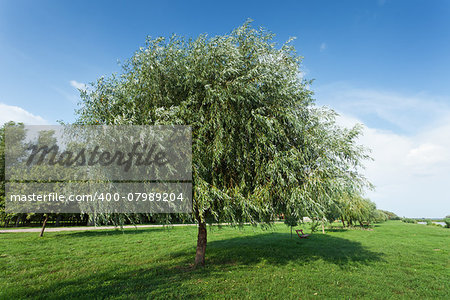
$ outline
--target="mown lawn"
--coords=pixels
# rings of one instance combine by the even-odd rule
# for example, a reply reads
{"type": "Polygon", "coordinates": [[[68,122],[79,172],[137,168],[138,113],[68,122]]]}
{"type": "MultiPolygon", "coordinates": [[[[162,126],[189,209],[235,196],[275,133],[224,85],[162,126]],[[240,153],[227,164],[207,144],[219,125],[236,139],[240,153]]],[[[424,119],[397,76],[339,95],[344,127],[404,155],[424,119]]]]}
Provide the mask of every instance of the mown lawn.
{"type": "Polygon", "coordinates": [[[280,223],[267,230],[247,226],[242,229],[213,227],[208,230],[207,265],[204,269],[192,269],[197,233],[195,227],[128,229],[124,231],[48,232],[40,239],[37,233],[4,233],[0,235],[0,299],[38,298],[46,299],[61,298],[69,299],[78,298],[150,299],[161,298],[275,298],[279,299],[340,298],[352,298],[383,299],[387,298],[440,299],[450,299],[450,266],[449,261],[450,229],[391,221],[376,226],[373,231],[336,229],[325,234],[315,233],[308,239],[291,238],[288,227],[280,223]]]}

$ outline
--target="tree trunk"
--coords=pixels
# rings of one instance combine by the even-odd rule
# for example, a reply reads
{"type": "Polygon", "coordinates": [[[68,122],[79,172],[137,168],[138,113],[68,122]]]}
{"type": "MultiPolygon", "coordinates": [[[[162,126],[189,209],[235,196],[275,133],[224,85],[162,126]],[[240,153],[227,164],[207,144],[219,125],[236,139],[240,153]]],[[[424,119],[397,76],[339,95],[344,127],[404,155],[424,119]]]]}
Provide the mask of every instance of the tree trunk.
{"type": "Polygon", "coordinates": [[[49,218],[49,214],[47,214],[43,223],[43,225],[39,236],[41,237],[43,236],[46,225],[47,222],[49,218]]]}
{"type": "Polygon", "coordinates": [[[59,213],[56,218],[55,226],[58,227],[60,226],[61,215],[59,213]]]}
{"type": "Polygon", "coordinates": [[[325,234],[324,226],[324,222],[322,222],[322,233],[325,234]]]}
{"type": "Polygon", "coordinates": [[[198,232],[198,236],[196,254],[194,267],[203,266],[205,265],[205,256],[207,241],[207,230],[206,223],[199,220],[198,232]]]}
{"type": "Polygon", "coordinates": [[[292,225],[291,228],[291,232],[290,230],[291,234],[291,240],[292,238],[292,225]]]}
{"type": "Polygon", "coordinates": [[[95,226],[96,224],[96,215],[95,213],[93,214],[89,214],[88,216],[88,220],[87,225],[90,226],[95,226]]]}

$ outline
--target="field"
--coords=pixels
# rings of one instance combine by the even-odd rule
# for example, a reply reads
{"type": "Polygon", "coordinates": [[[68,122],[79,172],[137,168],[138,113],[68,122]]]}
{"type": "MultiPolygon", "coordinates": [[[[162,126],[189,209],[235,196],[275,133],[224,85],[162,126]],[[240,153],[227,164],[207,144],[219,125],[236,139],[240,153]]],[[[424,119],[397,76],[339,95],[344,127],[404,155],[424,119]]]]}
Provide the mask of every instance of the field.
{"type": "Polygon", "coordinates": [[[387,298],[450,299],[450,273],[449,268],[450,230],[438,227],[403,223],[399,221],[390,221],[376,226],[372,230],[340,229],[329,230],[326,234],[315,233],[308,239],[291,238],[289,228],[282,224],[278,224],[269,229],[247,226],[242,229],[226,227],[212,227],[208,229],[207,266],[203,269],[192,269],[197,232],[195,227],[154,228],[99,231],[69,232],[49,232],[41,239],[37,233],[4,233],[0,235],[0,299],[39,298],[45,299],[62,298],[68,299],[79,298],[145,299],[166,298],[275,298],[279,299],[352,298],[383,299],[387,298]]]}

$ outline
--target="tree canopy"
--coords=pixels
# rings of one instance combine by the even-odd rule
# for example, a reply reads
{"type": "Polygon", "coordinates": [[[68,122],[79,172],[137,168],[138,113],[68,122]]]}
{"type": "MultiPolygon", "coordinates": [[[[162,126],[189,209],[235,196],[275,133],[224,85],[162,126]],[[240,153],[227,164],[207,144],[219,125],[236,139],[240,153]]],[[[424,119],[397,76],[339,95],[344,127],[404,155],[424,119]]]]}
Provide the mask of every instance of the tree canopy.
{"type": "Polygon", "coordinates": [[[195,39],[188,39],[174,35],[170,38],[148,38],[145,47],[141,47],[124,65],[122,74],[100,78],[85,91],[81,91],[81,106],[78,112],[78,124],[127,124],[160,125],[173,124],[188,125],[192,127],[193,216],[199,224],[196,264],[204,264],[207,222],[272,222],[279,214],[323,218],[328,207],[347,193],[360,193],[370,185],[360,172],[364,160],[368,158],[366,150],[356,143],[362,128],[358,126],[348,129],[339,127],[335,121],[336,114],[331,110],[315,106],[309,80],[302,79],[301,58],[289,41],[279,47],[273,41],[274,35],[264,29],[254,29],[249,21],[228,34],[212,37],[202,35],[195,39]]]}

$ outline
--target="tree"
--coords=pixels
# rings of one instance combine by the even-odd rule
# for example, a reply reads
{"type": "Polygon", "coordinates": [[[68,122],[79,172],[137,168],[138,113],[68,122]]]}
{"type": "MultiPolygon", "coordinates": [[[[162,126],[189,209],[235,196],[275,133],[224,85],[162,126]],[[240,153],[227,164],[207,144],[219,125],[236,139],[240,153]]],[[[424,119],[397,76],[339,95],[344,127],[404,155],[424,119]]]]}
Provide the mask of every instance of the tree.
{"type": "Polygon", "coordinates": [[[376,222],[382,222],[388,220],[388,215],[384,211],[376,209],[376,204],[368,199],[364,198],[360,193],[350,193],[339,199],[333,204],[329,206],[325,214],[326,218],[330,223],[338,219],[342,221],[343,226],[351,226],[357,223],[362,227],[367,223],[376,222]]]}
{"type": "Polygon", "coordinates": [[[292,233],[293,227],[297,226],[298,224],[298,219],[290,215],[285,215],[284,218],[284,223],[288,226],[290,227],[290,231],[291,237],[292,239],[292,233]]]}
{"type": "Polygon", "coordinates": [[[393,212],[384,210],[379,210],[382,212],[387,216],[388,220],[401,220],[401,218],[393,212]]]}
{"type": "Polygon", "coordinates": [[[445,225],[446,223],[445,227],[447,228],[450,228],[450,215],[447,215],[444,219],[445,225]]]}
{"type": "Polygon", "coordinates": [[[21,148],[21,143],[25,137],[24,123],[16,123],[11,121],[5,123],[0,129],[0,212],[1,218],[4,223],[5,227],[8,225],[9,221],[16,217],[16,225],[18,225],[20,219],[25,214],[19,214],[11,213],[7,214],[5,211],[5,186],[6,182],[5,173],[6,168],[5,153],[5,142],[6,144],[5,133],[6,127],[10,127],[11,129],[10,133],[19,143],[12,145],[8,145],[10,148],[8,152],[12,154],[10,158],[12,162],[17,158],[24,154],[24,150],[22,146],[21,148]]]}
{"type": "Polygon", "coordinates": [[[334,201],[335,196],[349,190],[361,190],[369,184],[358,171],[363,160],[368,157],[363,149],[355,143],[361,128],[340,129],[334,121],[335,112],[315,107],[311,91],[307,88],[311,83],[300,76],[301,59],[289,41],[278,48],[272,41],[275,35],[263,29],[253,29],[249,21],[229,34],[209,38],[205,35],[187,40],[181,37],[147,39],[146,47],[142,47],[123,65],[123,74],[99,79],[86,91],[81,91],[81,106],[78,112],[77,124],[141,124],[156,125],[173,124],[188,125],[192,127],[193,217],[198,224],[198,237],[195,265],[204,265],[208,222],[256,223],[261,222],[270,223],[280,214],[287,212],[296,218],[307,215],[322,218],[326,207],[334,201]]]}
{"type": "Polygon", "coordinates": [[[5,223],[3,224],[7,225],[7,215],[5,212],[5,138],[4,131],[5,125],[3,125],[0,129],[0,212],[1,220],[5,223]]]}
{"type": "MultiPolygon", "coordinates": [[[[47,222],[50,217],[56,217],[61,215],[56,214],[27,212],[29,213],[6,213],[5,210],[5,152],[8,157],[8,168],[10,184],[10,189],[17,189],[16,193],[30,194],[37,191],[33,188],[33,182],[41,182],[41,180],[37,180],[29,182],[30,189],[23,190],[24,186],[20,184],[26,179],[25,174],[31,175],[35,174],[34,178],[44,178],[43,183],[50,170],[45,166],[38,166],[26,167],[25,162],[29,152],[30,141],[26,139],[27,135],[27,129],[23,123],[16,123],[11,121],[4,124],[0,129],[0,213],[1,219],[6,227],[10,221],[16,218],[16,227],[22,221],[37,221],[42,222],[42,228],[40,235],[42,238],[47,222]],[[5,133],[8,129],[9,143],[5,150],[5,133]]],[[[52,130],[41,130],[35,142],[38,147],[48,145],[52,145],[56,143],[56,139],[52,130]]],[[[61,178],[68,177],[70,170],[63,168],[59,168],[58,172],[61,178]]],[[[54,183],[56,185],[61,183],[54,183]]]]}

